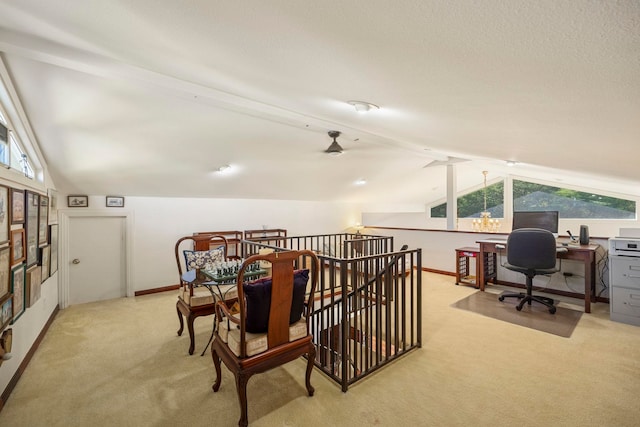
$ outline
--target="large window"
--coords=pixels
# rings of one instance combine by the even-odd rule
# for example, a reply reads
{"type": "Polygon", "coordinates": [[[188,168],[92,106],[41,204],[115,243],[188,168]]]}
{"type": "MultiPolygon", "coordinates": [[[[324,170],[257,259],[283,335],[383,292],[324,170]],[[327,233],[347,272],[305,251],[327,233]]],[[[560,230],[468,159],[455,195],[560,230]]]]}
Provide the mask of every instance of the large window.
{"type": "Polygon", "coordinates": [[[560,218],[617,219],[636,219],[636,205],[634,201],[596,194],[539,184],[518,180],[513,180],[513,211],[527,211],[558,210],[560,218]]]}
{"type": "MultiPolygon", "coordinates": [[[[457,198],[457,214],[458,218],[479,218],[482,211],[484,211],[484,188],[461,196],[457,198]]],[[[486,187],[487,203],[487,209],[491,214],[491,218],[504,218],[504,180],[486,187]]],[[[431,218],[446,218],[447,202],[431,208],[431,218]]]]}

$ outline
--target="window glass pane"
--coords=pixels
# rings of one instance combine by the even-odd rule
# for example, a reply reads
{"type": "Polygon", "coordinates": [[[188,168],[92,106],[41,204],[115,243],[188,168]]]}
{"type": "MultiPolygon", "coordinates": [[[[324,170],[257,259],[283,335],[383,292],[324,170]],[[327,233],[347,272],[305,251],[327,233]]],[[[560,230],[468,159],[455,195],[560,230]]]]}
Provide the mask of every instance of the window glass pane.
{"type": "Polygon", "coordinates": [[[529,211],[558,210],[560,218],[636,219],[636,205],[634,201],[562,188],[538,184],[524,181],[513,180],[513,211],[529,211]]]}
{"type": "Polygon", "coordinates": [[[10,167],[24,173],[26,177],[33,179],[34,175],[33,169],[30,163],[22,150],[15,139],[12,133],[10,133],[11,150],[10,151],[11,156],[10,163],[10,167]]]}
{"type": "MultiPolygon", "coordinates": [[[[457,198],[457,214],[458,218],[479,218],[481,213],[484,209],[484,188],[457,198]]],[[[491,218],[504,218],[504,181],[487,186],[487,209],[491,214],[491,218]]],[[[447,203],[442,204],[431,208],[431,218],[446,218],[446,209],[447,203]]]]}

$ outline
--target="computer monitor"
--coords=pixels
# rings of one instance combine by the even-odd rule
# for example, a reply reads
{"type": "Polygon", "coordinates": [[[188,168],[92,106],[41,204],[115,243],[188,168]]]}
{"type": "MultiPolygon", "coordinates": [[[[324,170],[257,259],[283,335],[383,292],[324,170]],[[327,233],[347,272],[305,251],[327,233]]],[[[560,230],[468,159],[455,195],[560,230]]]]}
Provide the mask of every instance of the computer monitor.
{"type": "Polygon", "coordinates": [[[558,235],[558,229],[559,211],[515,211],[513,214],[512,230],[523,228],[538,228],[550,231],[557,237],[558,235]]]}

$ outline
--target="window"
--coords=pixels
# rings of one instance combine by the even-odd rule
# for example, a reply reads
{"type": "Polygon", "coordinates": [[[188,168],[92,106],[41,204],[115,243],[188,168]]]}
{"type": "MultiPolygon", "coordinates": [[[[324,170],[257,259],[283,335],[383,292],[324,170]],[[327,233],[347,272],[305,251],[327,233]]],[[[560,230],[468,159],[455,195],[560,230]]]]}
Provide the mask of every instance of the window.
{"type": "Polygon", "coordinates": [[[16,169],[21,172],[28,178],[33,179],[34,177],[34,172],[32,166],[28,160],[27,156],[22,150],[12,133],[10,133],[10,157],[11,155],[10,164],[11,168],[16,169]]]}
{"type": "MultiPolygon", "coordinates": [[[[484,188],[482,188],[457,198],[457,214],[458,218],[479,218],[482,211],[484,211],[484,188]]],[[[491,214],[491,218],[504,218],[504,181],[486,186],[487,203],[486,207],[491,214]]],[[[431,218],[446,218],[446,212],[447,204],[443,203],[431,209],[431,218]]]]}
{"type": "Polygon", "coordinates": [[[7,71],[1,58],[0,59],[0,121],[8,130],[5,134],[6,138],[6,142],[0,142],[0,160],[4,166],[9,166],[11,170],[19,172],[29,179],[36,179],[36,172],[38,181],[44,181],[44,176],[39,159],[33,147],[33,143],[28,136],[28,132],[23,128],[21,122],[15,123],[10,123],[10,117],[19,116],[19,100],[11,98],[10,91],[11,82],[7,71]]]}
{"type": "Polygon", "coordinates": [[[636,205],[634,201],[596,194],[528,182],[513,179],[513,211],[520,211],[557,210],[561,218],[618,219],[636,219],[636,205]]]}

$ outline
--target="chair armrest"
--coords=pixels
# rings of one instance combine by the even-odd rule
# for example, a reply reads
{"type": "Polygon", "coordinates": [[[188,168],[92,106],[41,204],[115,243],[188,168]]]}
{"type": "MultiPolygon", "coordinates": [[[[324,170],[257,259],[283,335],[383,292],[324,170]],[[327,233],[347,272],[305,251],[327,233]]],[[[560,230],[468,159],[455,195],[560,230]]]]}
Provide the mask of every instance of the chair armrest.
{"type": "Polygon", "coordinates": [[[224,301],[217,301],[216,306],[217,315],[221,318],[224,316],[226,319],[234,323],[239,324],[240,324],[240,320],[239,318],[234,316],[233,314],[227,306],[224,301]]]}
{"type": "Polygon", "coordinates": [[[559,253],[564,253],[568,252],[568,248],[562,247],[558,247],[557,249],[556,247],[556,252],[559,253]]]}

